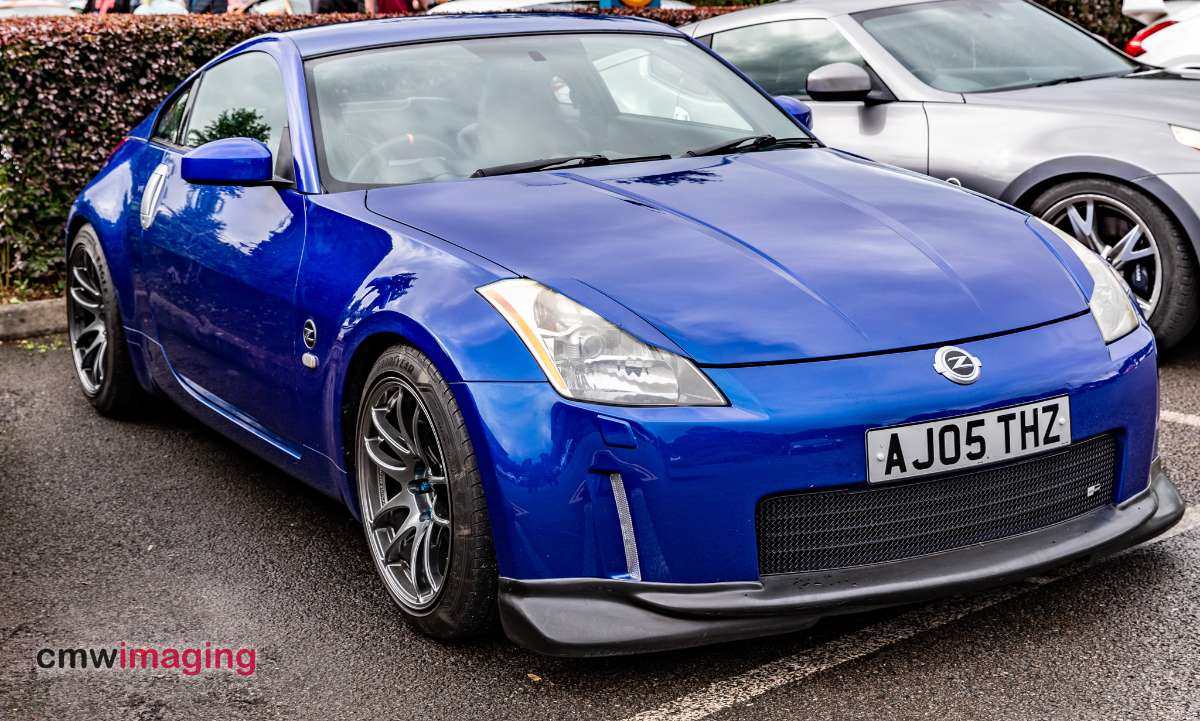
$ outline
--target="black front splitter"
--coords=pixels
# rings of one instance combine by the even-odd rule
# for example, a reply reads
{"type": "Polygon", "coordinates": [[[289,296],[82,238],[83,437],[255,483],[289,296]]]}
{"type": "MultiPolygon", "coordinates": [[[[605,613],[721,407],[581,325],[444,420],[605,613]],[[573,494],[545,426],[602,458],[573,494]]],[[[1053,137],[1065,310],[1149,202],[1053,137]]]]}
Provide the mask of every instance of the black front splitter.
{"type": "Polygon", "coordinates": [[[520,645],[545,654],[563,656],[593,656],[631,654],[695,646],[801,630],[812,626],[823,617],[860,612],[976,591],[1008,583],[1084,557],[1112,553],[1162,533],[1181,519],[1185,508],[1178,491],[1165,472],[1159,471],[1145,491],[1118,506],[1109,506],[1035,532],[952,551],[896,562],[829,571],[768,576],[759,581],[704,584],[674,584],[600,579],[519,580],[501,577],[499,601],[501,619],[507,635],[520,645]]]}

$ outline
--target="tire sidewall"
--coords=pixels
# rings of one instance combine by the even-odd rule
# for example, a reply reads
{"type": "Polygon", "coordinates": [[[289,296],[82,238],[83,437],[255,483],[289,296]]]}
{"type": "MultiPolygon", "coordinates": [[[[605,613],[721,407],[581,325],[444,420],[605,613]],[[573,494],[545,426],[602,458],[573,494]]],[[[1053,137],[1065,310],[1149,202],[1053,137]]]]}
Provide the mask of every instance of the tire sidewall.
{"type": "Polygon", "coordinates": [[[1112,181],[1100,179],[1085,179],[1066,182],[1050,189],[1037,198],[1030,208],[1031,214],[1044,219],[1049,210],[1067,198],[1087,194],[1107,197],[1131,208],[1151,230],[1160,262],[1162,289],[1153,314],[1146,320],[1164,347],[1173,345],[1189,332],[1196,322],[1198,300],[1192,292],[1195,260],[1186,246],[1187,241],[1170,216],[1155,200],[1137,190],[1112,181]],[[1180,282],[1185,274],[1188,282],[1180,282]]]}
{"type": "Polygon", "coordinates": [[[356,425],[354,455],[356,493],[355,497],[372,561],[378,574],[384,573],[379,560],[375,558],[368,520],[365,516],[364,497],[366,483],[374,484],[376,479],[370,473],[363,445],[368,415],[367,401],[378,386],[390,379],[402,380],[416,390],[425,406],[442,449],[450,493],[451,549],[448,569],[437,599],[429,608],[412,610],[384,583],[388,592],[407,619],[428,633],[440,636],[454,636],[465,605],[470,602],[472,578],[477,547],[471,542],[474,532],[470,510],[474,506],[470,491],[477,472],[466,456],[463,432],[453,420],[443,395],[449,388],[429,360],[411,347],[398,346],[383,353],[372,368],[359,403],[356,425]]]}
{"type": "MultiPolygon", "coordinates": [[[[94,230],[90,225],[84,225],[76,235],[67,253],[68,265],[67,273],[71,274],[70,262],[77,248],[81,246],[89,252],[96,266],[101,286],[100,290],[104,305],[102,314],[108,346],[104,358],[104,379],[92,393],[80,382],[80,389],[92,404],[98,407],[108,407],[114,404],[118,383],[122,380],[117,377],[116,356],[124,340],[120,312],[106,256],[94,230]]],[[[68,298],[68,323],[71,323],[71,302],[68,298]]],[[[72,359],[75,364],[74,350],[72,346],[72,359]]]]}

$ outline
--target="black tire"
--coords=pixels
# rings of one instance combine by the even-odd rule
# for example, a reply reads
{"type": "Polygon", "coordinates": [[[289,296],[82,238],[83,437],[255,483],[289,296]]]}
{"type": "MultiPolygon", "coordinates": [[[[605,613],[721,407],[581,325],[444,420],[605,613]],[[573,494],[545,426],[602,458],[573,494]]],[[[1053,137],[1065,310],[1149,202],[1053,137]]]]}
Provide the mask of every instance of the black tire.
{"type": "Polygon", "coordinates": [[[108,417],[129,417],[136,414],[148,397],[141,387],[134,372],[124,331],[122,316],[106,257],[93,228],[85,224],[76,232],[67,255],[67,301],[68,331],[74,363],[84,395],[98,412],[108,417]],[[82,357],[81,346],[90,346],[98,335],[97,331],[89,331],[81,336],[79,331],[98,321],[103,323],[104,345],[86,359],[82,357]],[[91,304],[98,300],[99,308],[89,308],[91,304]],[[77,272],[83,274],[85,281],[76,276],[77,272]],[[97,380],[95,370],[101,370],[97,380]],[[86,369],[82,364],[86,360],[86,369]]]}
{"type": "Polygon", "coordinates": [[[1176,345],[1190,333],[1200,318],[1200,290],[1197,285],[1197,270],[1196,259],[1186,235],[1171,216],[1155,199],[1136,189],[1118,182],[1097,178],[1084,178],[1061,183],[1050,188],[1037,197],[1029,208],[1031,213],[1050,222],[1060,214],[1054,209],[1072,198],[1091,195],[1112,199],[1134,211],[1151,231],[1160,261],[1162,282],[1158,300],[1148,321],[1161,348],[1166,349],[1176,345]]]}
{"type": "Polygon", "coordinates": [[[496,599],[498,579],[489,514],[473,448],[461,413],[450,388],[432,362],[415,348],[401,344],[388,349],[377,359],[366,380],[358,409],[353,453],[358,501],[369,553],[386,588],[408,622],[427,635],[443,640],[475,637],[493,629],[497,619],[496,599]],[[368,505],[375,502],[367,494],[387,495],[382,489],[387,476],[373,461],[366,449],[368,433],[375,427],[371,425],[371,401],[389,385],[401,384],[418,395],[435,431],[434,443],[440,443],[449,503],[449,559],[440,590],[429,607],[416,608],[394,589],[390,574],[398,572],[384,563],[368,518],[368,505]]]}

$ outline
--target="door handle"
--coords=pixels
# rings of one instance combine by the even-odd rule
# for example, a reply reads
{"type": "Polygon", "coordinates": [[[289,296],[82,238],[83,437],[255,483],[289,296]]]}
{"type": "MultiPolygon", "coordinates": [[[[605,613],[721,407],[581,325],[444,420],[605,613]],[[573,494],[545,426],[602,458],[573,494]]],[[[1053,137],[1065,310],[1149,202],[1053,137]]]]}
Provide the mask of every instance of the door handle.
{"type": "Polygon", "coordinates": [[[165,161],[157,166],[148,180],[144,190],[140,205],[140,219],[141,225],[144,230],[149,228],[157,214],[158,205],[165,187],[165,181],[172,167],[165,161]]]}

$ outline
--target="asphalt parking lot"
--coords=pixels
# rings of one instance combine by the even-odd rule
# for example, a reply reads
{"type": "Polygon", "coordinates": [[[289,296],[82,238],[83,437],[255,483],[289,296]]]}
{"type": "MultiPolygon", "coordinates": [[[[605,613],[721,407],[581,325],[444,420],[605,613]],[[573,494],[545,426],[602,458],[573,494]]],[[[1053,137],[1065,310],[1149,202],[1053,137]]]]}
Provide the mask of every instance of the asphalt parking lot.
{"type": "MultiPolygon", "coordinates": [[[[96,416],[76,388],[69,353],[51,341],[0,344],[0,718],[241,719],[663,719],[1200,719],[1200,522],[1192,509],[1171,538],[985,595],[829,622],[801,634],[644,657],[581,661],[544,658],[516,648],[499,635],[472,644],[448,646],[427,640],[406,628],[371,569],[360,530],[341,505],[302,486],[171,408],[157,408],[144,421],[119,423],[96,416]],[[113,646],[122,641],[148,645],[220,643],[257,649],[256,673],[249,677],[216,671],[190,678],[171,672],[37,670],[34,658],[40,648],[113,646]]],[[[1189,505],[1200,504],[1200,338],[1163,361],[1163,454],[1189,505]]]]}

